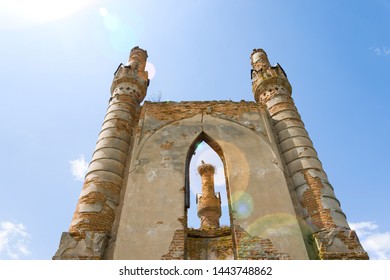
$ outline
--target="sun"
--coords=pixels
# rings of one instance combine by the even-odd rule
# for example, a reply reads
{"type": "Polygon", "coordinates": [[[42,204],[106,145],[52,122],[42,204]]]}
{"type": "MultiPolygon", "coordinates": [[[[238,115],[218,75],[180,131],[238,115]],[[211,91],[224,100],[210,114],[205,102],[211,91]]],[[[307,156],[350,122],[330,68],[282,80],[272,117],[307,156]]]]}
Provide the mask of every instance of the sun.
{"type": "Polygon", "coordinates": [[[0,2],[0,27],[3,29],[8,29],[25,27],[37,24],[41,24],[65,18],[77,12],[95,2],[97,0],[19,0],[8,0],[0,2]]]}

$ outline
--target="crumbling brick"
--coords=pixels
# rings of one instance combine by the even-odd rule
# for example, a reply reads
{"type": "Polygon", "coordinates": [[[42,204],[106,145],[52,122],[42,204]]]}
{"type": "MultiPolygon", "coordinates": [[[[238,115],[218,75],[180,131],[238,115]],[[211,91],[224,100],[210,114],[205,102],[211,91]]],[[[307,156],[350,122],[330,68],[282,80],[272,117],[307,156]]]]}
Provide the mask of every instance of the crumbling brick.
{"type": "Polygon", "coordinates": [[[308,170],[304,170],[303,174],[309,188],[304,192],[301,203],[303,207],[307,209],[307,211],[311,218],[312,223],[320,229],[327,228],[332,228],[336,227],[336,226],[331,215],[330,209],[325,209],[321,200],[322,198],[322,192],[323,186],[320,178],[311,176],[308,170]]]}

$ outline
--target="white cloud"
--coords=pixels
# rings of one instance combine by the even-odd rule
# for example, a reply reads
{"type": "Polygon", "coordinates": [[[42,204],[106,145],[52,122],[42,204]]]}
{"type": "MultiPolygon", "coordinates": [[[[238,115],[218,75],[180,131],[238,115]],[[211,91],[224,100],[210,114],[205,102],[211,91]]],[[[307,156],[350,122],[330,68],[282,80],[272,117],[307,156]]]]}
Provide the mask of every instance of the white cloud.
{"type": "Polygon", "coordinates": [[[373,259],[390,259],[390,232],[385,232],[383,233],[375,233],[363,239],[362,244],[365,249],[369,252],[373,259]]]}
{"type": "Polygon", "coordinates": [[[224,169],[223,165],[219,165],[221,166],[215,166],[216,168],[215,172],[214,181],[215,187],[217,187],[221,186],[225,187],[226,183],[226,180],[224,174],[224,169]]]}
{"type": "Polygon", "coordinates": [[[386,47],[378,48],[380,47],[372,47],[369,49],[375,53],[375,54],[379,56],[384,55],[386,55],[384,56],[390,55],[390,48],[386,47]]]}
{"type": "Polygon", "coordinates": [[[31,254],[30,249],[29,251],[28,244],[30,239],[30,235],[29,235],[25,226],[21,223],[15,223],[8,221],[4,221],[0,223],[0,259],[20,259],[21,257],[25,257],[31,254]]]}
{"type": "Polygon", "coordinates": [[[368,221],[370,222],[363,222],[353,223],[349,223],[350,227],[358,233],[359,237],[362,237],[368,234],[371,234],[373,229],[374,230],[378,228],[378,226],[374,222],[368,221]]]}
{"type": "Polygon", "coordinates": [[[70,161],[72,175],[74,176],[75,180],[82,181],[83,181],[88,168],[88,164],[85,160],[84,155],[80,155],[78,159],[70,161]]]}
{"type": "Polygon", "coordinates": [[[382,232],[378,231],[378,225],[374,222],[371,221],[367,222],[350,223],[350,227],[356,231],[360,239],[362,245],[369,255],[371,259],[390,259],[390,232],[382,232]]]}

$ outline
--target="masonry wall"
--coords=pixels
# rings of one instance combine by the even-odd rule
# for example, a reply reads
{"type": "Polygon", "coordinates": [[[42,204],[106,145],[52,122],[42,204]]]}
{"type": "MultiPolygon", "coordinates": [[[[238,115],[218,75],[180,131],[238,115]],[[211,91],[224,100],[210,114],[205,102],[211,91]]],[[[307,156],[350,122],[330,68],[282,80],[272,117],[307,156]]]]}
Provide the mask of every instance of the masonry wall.
{"type": "Polygon", "coordinates": [[[186,250],[185,255],[186,259],[193,260],[231,260],[235,258],[234,253],[234,248],[231,229],[228,227],[223,227],[221,228],[213,229],[208,231],[204,231],[200,230],[192,229],[187,230],[186,242],[185,247],[186,250]]]}
{"type": "Polygon", "coordinates": [[[148,74],[145,70],[147,55],[145,50],[136,47],[131,50],[127,65],[120,64],[114,74],[110,103],[76,209],[68,232],[62,234],[59,247],[53,259],[245,259],[369,259],[355,232],[350,229],[345,215],[324,170],[311,140],[292,98],[292,88],[282,67],[278,64],[272,67],[263,49],[254,49],[251,55],[251,65],[252,90],[255,102],[212,101],[208,102],[146,102],[141,106],[149,83],[148,74]],[[231,223],[230,229],[217,227],[211,232],[207,225],[199,230],[187,228],[187,212],[189,191],[188,168],[193,151],[202,140],[206,141],[220,156],[224,165],[231,223]]]}
{"type": "Polygon", "coordinates": [[[175,259],[186,259],[187,233],[185,199],[185,174],[187,153],[194,141],[203,133],[218,144],[224,162],[228,188],[228,195],[231,199],[231,211],[233,216],[232,233],[232,242],[237,259],[247,258],[246,252],[253,249],[253,245],[245,247],[246,240],[243,236],[267,241],[273,249],[272,254],[279,253],[294,259],[308,259],[307,253],[290,194],[277,147],[275,143],[266,112],[253,102],[213,101],[215,102],[180,102],[144,103],[131,151],[132,157],[128,165],[128,175],[112,235],[111,241],[105,257],[117,259],[165,259],[169,256],[175,259]],[[242,203],[247,204],[250,211],[242,213],[238,207],[242,203]],[[172,254],[173,246],[176,251],[172,254]]]}

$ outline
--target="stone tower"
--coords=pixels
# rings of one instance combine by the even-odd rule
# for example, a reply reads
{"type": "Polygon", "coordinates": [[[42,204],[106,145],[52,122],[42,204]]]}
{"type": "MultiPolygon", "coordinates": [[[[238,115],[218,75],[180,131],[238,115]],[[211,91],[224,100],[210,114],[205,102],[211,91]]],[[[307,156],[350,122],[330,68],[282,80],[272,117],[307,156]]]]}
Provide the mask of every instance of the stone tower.
{"type": "Polygon", "coordinates": [[[110,102],[69,230],[62,234],[59,248],[53,259],[369,259],[354,231],[350,229],[348,223],[306,130],[291,96],[292,88],[281,65],[271,66],[265,52],[258,48],[251,53],[252,72],[252,86],[255,102],[245,101],[143,102],[149,81],[145,69],[147,52],[135,46],[131,51],[128,65],[120,64],[114,75],[110,102]],[[189,164],[196,148],[203,140],[221,157],[224,167],[230,219],[230,225],[221,227],[219,221],[221,210],[219,194],[215,194],[213,181],[214,167],[203,163],[198,169],[202,179],[202,194],[198,194],[198,215],[201,220],[201,228],[195,229],[187,227],[187,210],[190,205],[189,164]],[[247,211],[240,211],[240,205],[246,205],[247,211]]]}
{"type": "Polygon", "coordinates": [[[215,168],[210,164],[205,164],[202,160],[202,165],[198,166],[198,171],[202,178],[202,194],[197,196],[198,210],[198,216],[201,220],[201,229],[214,228],[220,227],[219,219],[221,216],[221,201],[219,196],[217,197],[214,190],[214,178],[215,168]]]}

